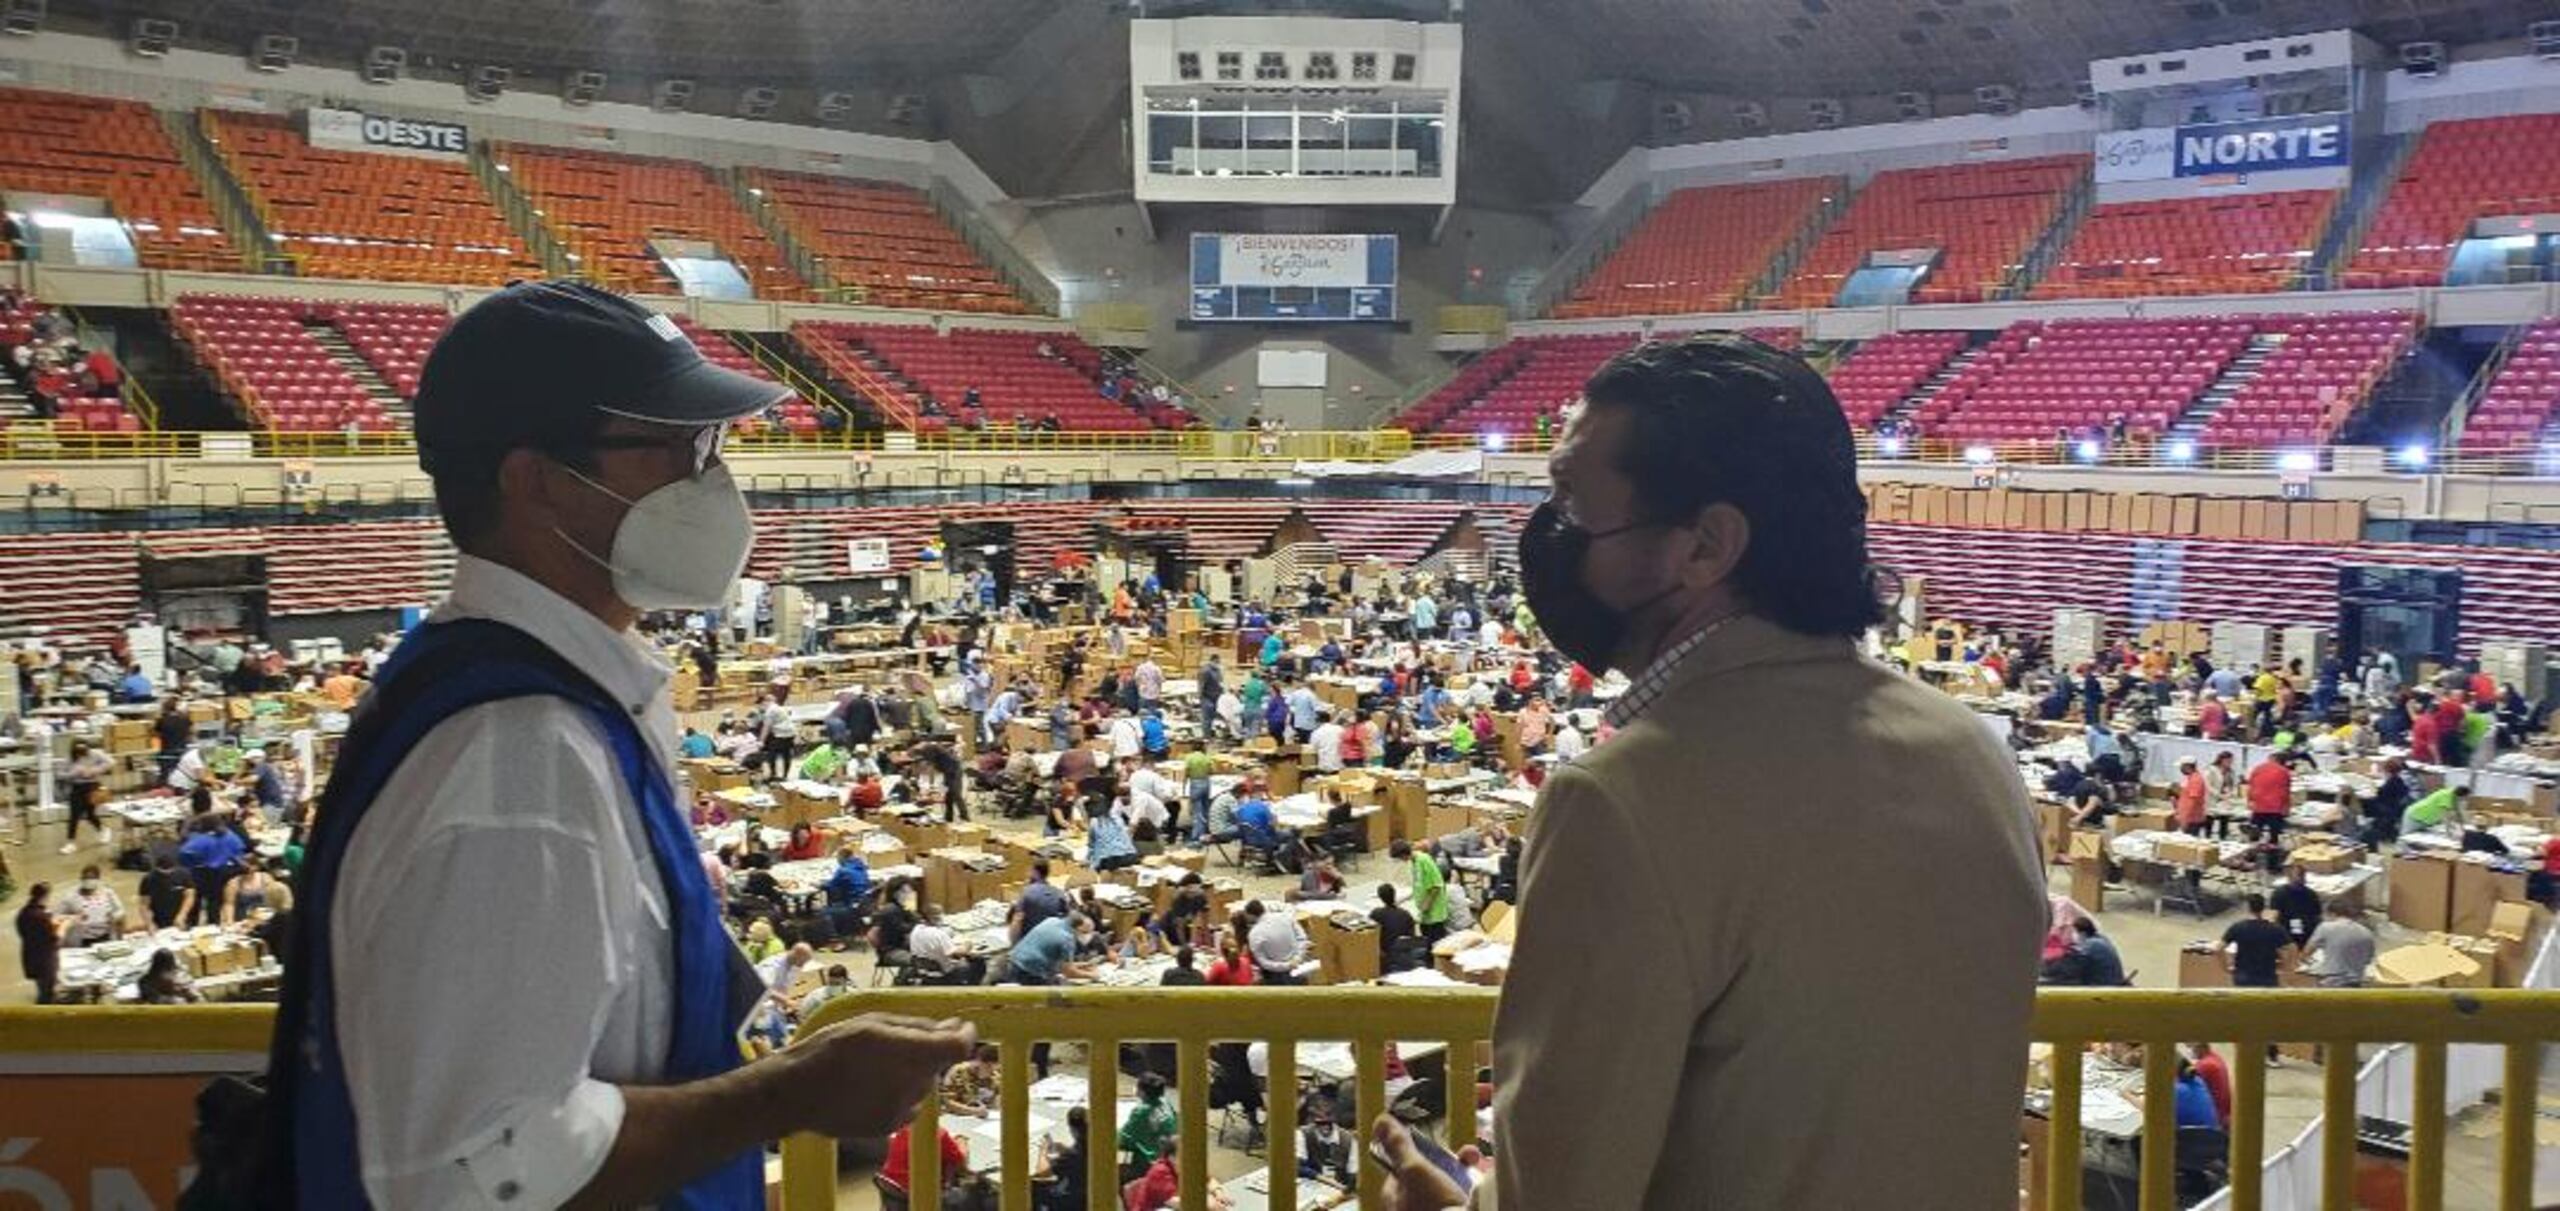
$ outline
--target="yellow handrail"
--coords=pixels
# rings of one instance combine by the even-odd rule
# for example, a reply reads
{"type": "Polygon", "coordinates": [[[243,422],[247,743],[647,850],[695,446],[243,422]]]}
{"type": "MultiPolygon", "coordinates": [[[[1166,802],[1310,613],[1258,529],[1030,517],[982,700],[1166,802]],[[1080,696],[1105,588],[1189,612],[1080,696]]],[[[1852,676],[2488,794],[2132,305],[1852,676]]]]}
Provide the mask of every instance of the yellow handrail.
{"type": "MultiPolygon", "coordinates": [[[[2440,1209],[2444,1182],[2446,1048],[2457,1044],[2505,1047],[2497,1176],[2502,1209],[2531,1206],[2541,1045],[2560,1040],[2560,992],[2510,990],[2046,990],[2037,995],[2031,1038],[2053,1046],[2047,1207],[2080,1206],[2082,1048],[2103,1041],[2144,1045],[2143,1130],[2156,1140],[2174,1133],[2174,1046],[2196,1040],[2229,1041],[2235,1106],[2230,1130],[2234,1211],[2258,1211],[2266,1109],[2265,1046],[2279,1042],[2318,1042],[2330,1048],[2321,1097],[2328,1124],[2356,1123],[2357,1043],[2415,1044],[2410,1207],[2440,1209]]],[[[1492,1031],[1493,989],[1306,988],[1302,989],[897,989],[858,991],[830,1002],[801,1027],[803,1033],[864,1011],[965,1018],[1000,1049],[1001,1205],[1020,1211],[1030,1202],[1029,1043],[1079,1040],[1088,1046],[1087,1105],[1116,1105],[1120,1043],[1174,1044],[1184,1208],[1206,1205],[1208,1047],[1216,1042],[1269,1042],[1269,1087],[1295,1089],[1298,1058],[1290,1043],[1351,1043],[1354,1099],[1362,1123],[1384,1111],[1385,1046],[1391,1042],[1444,1044],[1447,1099],[1467,1106],[1480,1043],[1492,1031]]],[[[273,1011],[262,1005],[150,1008],[64,1007],[0,1008],[0,1069],[43,1070],[31,1061],[186,1055],[212,1060],[264,1053],[273,1011]]],[[[822,1211],[835,1205],[834,1141],[802,1136],[783,1141],[782,1204],[786,1211],[822,1211]]],[[[1269,1127],[1272,1206],[1295,1206],[1294,1097],[1273,1100],[1269,1127]]],[[[1116,1114],[1093,1115],[1086,1151],[1096,1206],[1117,1206],[1116,1114]]],[[[2336,1129],[2323,1133],[2323,1205],[2348,1208],[2356,1133],[2336,1129]]],[[[915,1188],[939,1187],[938,1107],[928,1102],[913,1124],[909,1174],[915,1188]]],[[[2145,1147],[2140,1189],[2145,1211],[2174,1207],[2174,1148],[2145,1147]]],[[[1444,1136],[1453,1146],[1474,1142],[1473,1115],[1444,1115],[1444,1136]]],[[[1364,1199],[1374,1200],[1379,1173],[1363,1165],[1364,1199]]],[[[10,1096],[10,1077],[0,1074],[0,1097],[10,1096]]]]}

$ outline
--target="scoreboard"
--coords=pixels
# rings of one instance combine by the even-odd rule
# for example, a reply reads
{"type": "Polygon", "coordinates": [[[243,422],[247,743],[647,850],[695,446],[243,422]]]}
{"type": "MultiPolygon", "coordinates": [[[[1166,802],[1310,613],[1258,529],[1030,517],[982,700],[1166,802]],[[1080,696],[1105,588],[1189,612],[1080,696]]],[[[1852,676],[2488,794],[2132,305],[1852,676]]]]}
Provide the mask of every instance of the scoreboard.
{"type": "Polygon", "coordinates": [[[1399,318],[1397,303],[1398,243],[1394,235],[1281,235],[1193,234],[1190,319],[1197,321],[1393,321],[1399,318]]]}

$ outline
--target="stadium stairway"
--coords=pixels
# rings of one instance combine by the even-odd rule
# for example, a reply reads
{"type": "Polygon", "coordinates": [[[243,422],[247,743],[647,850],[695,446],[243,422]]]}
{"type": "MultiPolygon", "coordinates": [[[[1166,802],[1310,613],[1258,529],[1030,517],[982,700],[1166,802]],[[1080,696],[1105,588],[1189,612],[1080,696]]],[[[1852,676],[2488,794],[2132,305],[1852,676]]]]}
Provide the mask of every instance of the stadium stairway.
{"type": "Polygon", "coordinates": [[[2163,437],[2169,441],[2196,441],[2234,397],[2261,373],[2267,362],[2279,349],[2283,339],[2275,334],[2260,332],[2252,335],[2235,355],[2221,367],[2214,379],[2189,404],[2170,425],[2163,437]]]}

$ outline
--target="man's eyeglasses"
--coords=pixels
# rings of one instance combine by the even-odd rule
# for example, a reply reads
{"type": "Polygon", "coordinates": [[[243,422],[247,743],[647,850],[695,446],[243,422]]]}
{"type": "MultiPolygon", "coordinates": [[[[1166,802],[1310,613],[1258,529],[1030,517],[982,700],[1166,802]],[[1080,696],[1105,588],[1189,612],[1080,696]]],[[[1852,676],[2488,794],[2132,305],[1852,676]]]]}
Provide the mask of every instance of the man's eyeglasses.
{"type": "Polygon", "coordinates": [[[689,432],[666,437],[606,434],[597,436],[580,443],[586,449],[599,451],[620,449],[655,450],[672,453],[683,452],[690,456],[690,475],[699,478],[720,457],[725,441],[727,425],[715,424],[695,428],[689,432]]]}

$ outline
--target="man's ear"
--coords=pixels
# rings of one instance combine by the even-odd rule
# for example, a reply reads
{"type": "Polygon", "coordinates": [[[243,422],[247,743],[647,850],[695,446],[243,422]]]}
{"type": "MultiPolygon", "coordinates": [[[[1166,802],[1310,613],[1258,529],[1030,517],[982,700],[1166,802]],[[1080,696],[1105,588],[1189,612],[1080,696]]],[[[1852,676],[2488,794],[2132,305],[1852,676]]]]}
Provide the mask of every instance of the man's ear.
{"type": "Polygon", "coordinates": [[[1695,542],[1692,554],[1679,571],[1680,581],[1691,587],[1704,587],[1729,581],[1752,541],[1749,518],[1737,507],[1728,502],[1717,502],[1706,507],[1688,529],[1695,542]]]}
{"type": "Polygon", "coordinates": [[[530,523],[547,527],[556,523],[557,512],[553,505],[551,465],[545,457],[529,448],[519,447],[509,451],[503,458],[494,483],[495,490],[499,493],[501,509],[520,513],[530,523]]]}

